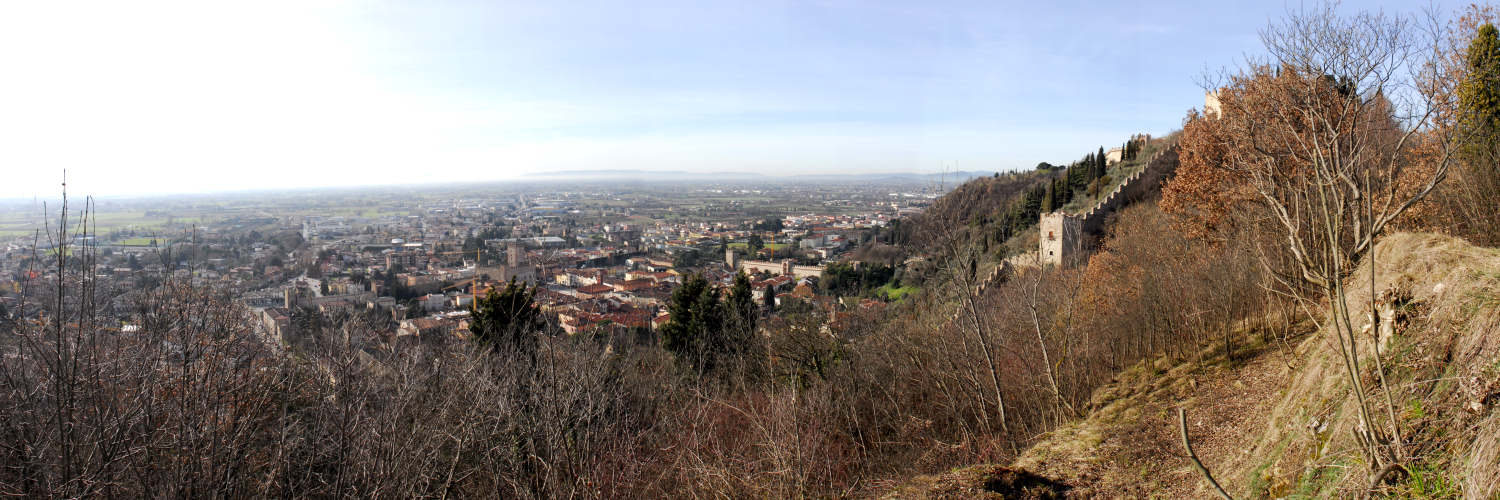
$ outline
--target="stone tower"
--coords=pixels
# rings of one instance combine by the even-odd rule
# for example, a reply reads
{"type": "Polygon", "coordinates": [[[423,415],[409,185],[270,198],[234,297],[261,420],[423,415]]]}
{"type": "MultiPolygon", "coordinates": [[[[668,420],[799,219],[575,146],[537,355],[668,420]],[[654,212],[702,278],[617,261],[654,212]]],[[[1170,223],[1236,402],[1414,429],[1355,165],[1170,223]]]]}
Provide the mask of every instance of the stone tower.
{"type": "Polygon", "coordinates": [[[1222,116],[1222,104],[1219,97],[1219,90],[1205,92],[1203,115],[1206,117],[1217,117],[1222,116]]]}
{"type": "Polygon", "coordinates": [[[734,270],[738,268],[737,256],[732,248],[726,248],[725,253],[725,261],[727,266],[730,270],[734,270]]]}
{"type": "Polygon", "coordinates": [[[1061,265],[1078,255],[1082,248],[1082,217],[1068,215],[1062,211],[1042,214],[1040,219],[1039,254],[1042,265],[1061,265]]]}
{"type": "Polygon", "coordinates": [[[524,253],[522,245],[517,242],[510,242],[507,247],[507,266],[511,268],[518,268],[521,264],[521,260],[524,253]]]}

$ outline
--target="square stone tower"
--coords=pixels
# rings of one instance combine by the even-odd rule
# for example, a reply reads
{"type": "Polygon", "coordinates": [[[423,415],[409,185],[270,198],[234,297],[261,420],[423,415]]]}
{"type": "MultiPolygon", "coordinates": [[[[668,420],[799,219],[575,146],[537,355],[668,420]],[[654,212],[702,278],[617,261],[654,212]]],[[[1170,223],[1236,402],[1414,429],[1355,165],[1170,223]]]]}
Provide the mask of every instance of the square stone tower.
{"type": "Polygon", "coordinates": [[[1082,217],[1068,215],[1062,211],[1042,214],[1040,218],[1039,255],[1042,265],[1061,265],[1068,262],[1081,251],[1082,235],[1082,217]]]}
{"type": "Polygon", "coordinates": [[[516,242],[512,242],[507,245],[507,267],[516,268],[521,265],[521,261],[524,255],[525,251],[521,244],[516,242]]]}
{"type": "Polygon", "coordinates": [[[1205,92],[1203,115],[1206,117],[1217,117],[1222,116],[1222,104],[1219,97],[1219,90],[1205,92]]]}

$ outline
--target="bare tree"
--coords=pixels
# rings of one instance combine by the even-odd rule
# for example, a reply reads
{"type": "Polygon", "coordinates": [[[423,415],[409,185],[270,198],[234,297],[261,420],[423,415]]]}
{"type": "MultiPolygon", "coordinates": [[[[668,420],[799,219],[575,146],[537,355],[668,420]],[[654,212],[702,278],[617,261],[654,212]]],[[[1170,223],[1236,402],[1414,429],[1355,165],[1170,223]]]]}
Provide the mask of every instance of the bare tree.
{"type": "MultiPolygon", "coordinates": [[[[1041,354],[1045,377],[1051,391],[1059,416],[1063,415],[1065,410],[1068,416],[1078,416],[1078,412],[1063,394],[1058,381],[1057,367],[1065,362],[1067,349],[1064,349],[1063,356],[1054,360],[1049,348],[1049,335],[1043,332],[1050,329],[1043,326],[1039,309],[1041,305],[1040,291],[1047,268],[1042,265],[1039,252],[1034,257],[1034,269],[1032,273],[1030,288],[1026,303],[1038,348],[1041,354]]],[[[1074,301],[1068,299],[1064,321],[1065,328],[1062,336],[1064,343],[1070,337],[1073,323],[1074,301]]],[[[1071,291],[1076,293],[1082,280],[1075,280],[1071,291]]]]}
{"type": "Polygon", "coordinates": [[[1005,434],[1009,433],[1004,394],[1000,378],[1000,372],[995,357],[996,346],[989,330],[980,315],[978,301],[989,282],[988,278],[982,281],[978,273],[980,256],[967,239],[955,237],[959,232],[956,228],[949,231],[950,236],[944,248],[946,252],[945,260],[950,264],[947,269],[956,288],[961,309],[959,313],[968,324],[986,363],[1001,433],[1005,434]]]}
{"type": "Polygon", "coordinates": [[[1362,12],[1344,17],[1331,2],[1291,12],[1260,34],[1269,55],[1250,61],[1215,90],[1223,111],[1211,119],[1222,120],[1227,143],[1224,168],[1242,177],[1272,216],[1292,257],[1290,269],[1273,269],[1283,281],[1309,284],[1331,300],[1326,320],[1338,344],[1357,405],[1362,447],[1374,468],[1402,458],[1401,437],[1379,355],[1373,356],[1383,391],[1388,422],[1384,433],[1374,424],[1362,375],[1358,334],[1344,283],[1362,258],[1370,260],[1375,239],[1444,180],[1461,137],[1433,125],[1438,111],[1450,97],[1433,81],[1440,61],[1437,30],[1424,27],[1414,18],[1362,12]],[[1419,166],[1414,159],[1419,149],[1429,151],[1430,163],[1419,166]]]}

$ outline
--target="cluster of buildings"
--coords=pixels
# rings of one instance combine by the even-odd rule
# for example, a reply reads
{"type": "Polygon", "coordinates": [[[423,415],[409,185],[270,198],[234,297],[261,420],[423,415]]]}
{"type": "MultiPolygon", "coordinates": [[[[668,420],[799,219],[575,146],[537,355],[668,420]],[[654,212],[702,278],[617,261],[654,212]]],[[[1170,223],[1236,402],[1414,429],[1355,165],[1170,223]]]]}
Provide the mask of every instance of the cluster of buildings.
{"type": "MultiPolygon", "coordinates": [[[[123,312],[134,294],[173,278],[230,292],[247,308],[259,331],[274,345],[289,346],[307,340],[311,328],[358,316],[372,326],[359,343],[463,340],[469,337],[473,301],[512,282],[533,286],[535,301],[550,324],[566,334],[596,334],[648,341],[665,321],[673,290],[695,272],[727,289],[740,270],[751,275],[755,299],[763,302],[768,295],[816,300],[821,264],[858,244],[863,232],[889,224],[896,209],[857,213],[798,215],[769,220],[746,215],[718,217],[662,217],[678,208],[592,208],[573,197],[530,200],[520,197],[381,203],[368,208],[331,210],[312,216],[304,206],[284,215],[253,206],[230,216],[169,229],[167,235],[120,232],[81,242],[100,252],[98,278],[120,293],[111,294],[123,312]],[[702,256],[685,262],[686,253],[702,256]]],[[[0,307],[19,308],[22,291],[56,276],[44,265],[28,271],[19,266],[34,249],[17,240],[0,247],[0,307]]]]}

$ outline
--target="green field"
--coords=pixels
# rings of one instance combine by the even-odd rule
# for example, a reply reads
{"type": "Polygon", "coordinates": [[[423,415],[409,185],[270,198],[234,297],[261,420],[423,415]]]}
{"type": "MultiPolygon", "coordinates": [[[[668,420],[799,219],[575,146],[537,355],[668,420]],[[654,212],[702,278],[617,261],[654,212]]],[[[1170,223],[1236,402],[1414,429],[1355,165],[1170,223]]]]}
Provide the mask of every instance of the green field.
{"type": "MultiPolygon", "coordinates": [[[[122,211],[120,212],[101,212],[90,215],[88,232],[108,233],[109,231],[132,227],[140,229],[159,226],[167,222],[164,218],[147,217],[143,211],[122,211]]],[[[44,221],[40,213],[5,212],[0,214],[0,237],[9,237],[29,235],[40,229],[45,229],[45,224],[50,223],[55,231],[57,220],[54,218],[44,221]]],[[[77,213],[70,209],[69,232],[77,230],[77,213]]]]}
{"type": "Polygon", "coordinates": [[[878,295],[884,297],[888,300],[898,301],[907,296],[915,293],[920,290],[918,287],[911,286],[891,287],[889,283],[875,290],[878,295]]]}

